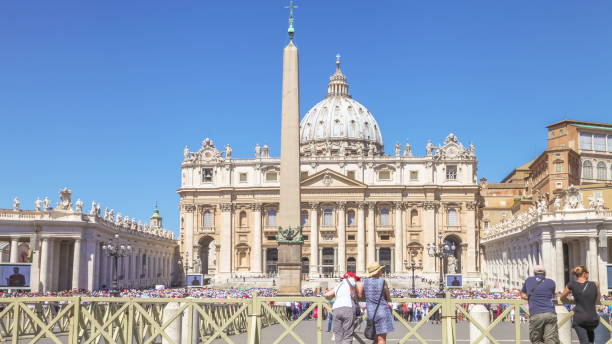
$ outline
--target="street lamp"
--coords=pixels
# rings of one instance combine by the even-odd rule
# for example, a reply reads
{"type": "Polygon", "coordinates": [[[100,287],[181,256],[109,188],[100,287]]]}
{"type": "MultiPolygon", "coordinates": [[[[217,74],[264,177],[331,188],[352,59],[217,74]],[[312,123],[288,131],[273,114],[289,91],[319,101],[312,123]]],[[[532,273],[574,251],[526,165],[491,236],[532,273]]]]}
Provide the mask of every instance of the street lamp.
{"type": "Polygon", "coordinates": [[[412,297],[415,298],[417,297],[416,293],[415,282],[415,270],[418,269],[422,268],[422,260],[416,261],[415,259],[417,255],[417,251],[412,251],[411,254],[411,261],[404,260],[404,264],[408,269],[412,270],[412,297]]]}
{"type": "Polygon", "coordinates": [[[103,244],[102,249],[107,255],[113,258],[113,278],[112,285],[111,296],[118,297],[120,293],[117,289],[118,287],[118,277],[117,273],[118,265],[118,259],[128,256],[131,252],[132,248],[129,244],[123,243],[118,242],[119,235],[115,234],[113,238],[107,243],[103,244]]]}
{"type": "Polygon", "coordinates": [[[438,234],[438,243],[427,243],[427,249],[428,255],[439,259],[439,267],[440,271],[439,282],[439,297],[444,297],[444,288],[443,265],[444,260],[451,256],[455,254],[456,247],[454,243],[449,241],[442,241],[442,234],[438,234]]]}

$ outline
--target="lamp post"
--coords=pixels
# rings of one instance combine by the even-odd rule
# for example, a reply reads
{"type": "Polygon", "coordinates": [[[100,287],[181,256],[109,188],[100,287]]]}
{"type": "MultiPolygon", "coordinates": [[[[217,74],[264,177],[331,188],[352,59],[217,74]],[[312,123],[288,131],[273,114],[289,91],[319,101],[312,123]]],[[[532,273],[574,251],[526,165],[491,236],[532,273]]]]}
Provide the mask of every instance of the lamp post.
{"type": "Polygon", "coordinates": [[[411,254],[411,261],[404,260],[404,264],[407,268],[408,269],[412,270],[412,297],[415,298],[417,297],[416,293],[415,282],[415,270],[418,269],[422,268],[422,261],[420,260],[417,262],[415,259],[417,255],[417,251],[412,251],[411,254]]]}
{"type": "Polygon", "coordinates": [[[118,287],[118,277],[117,273],[118,263],[119,258],[127,257],[132,251],[132,247],[128,244],[118,242],[119,235],[115,234],[113,238],[107,243],[103,244],[102,249],[107,255],[113,258],[113,276],[112,285],[111,296],[118,297],[120,293],[117,289],[118,287]]]}
{"type": "Polygon", "coordinates": [[[443,265],[444,259],[454,255],[456,248],[455,243],[448,241],[442,241],[442,234],[438,234],[438,243],[427,243],[427,251],[429,256],[439,259],[439,269],[440,273],[439,278],[439,297],[444,297],[444,286],[443,265]]]}

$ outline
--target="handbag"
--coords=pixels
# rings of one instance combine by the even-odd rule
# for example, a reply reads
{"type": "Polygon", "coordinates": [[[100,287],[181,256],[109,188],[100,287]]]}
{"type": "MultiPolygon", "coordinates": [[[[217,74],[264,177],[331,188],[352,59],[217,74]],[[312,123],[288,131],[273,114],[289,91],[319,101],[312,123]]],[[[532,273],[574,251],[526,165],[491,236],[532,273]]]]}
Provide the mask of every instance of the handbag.
{"type": "Polygon", "coordinates": [[[380,296],[374,313],[371,318],[370,320],[369,316],[366,322],[366,327],[364,331],[364,337],[371,340],[375,339],[376,335],[375,322],[375,318],[383,296],[384,295],[384,291],[385,281],[383,281],[383,284],[380,296]]]}

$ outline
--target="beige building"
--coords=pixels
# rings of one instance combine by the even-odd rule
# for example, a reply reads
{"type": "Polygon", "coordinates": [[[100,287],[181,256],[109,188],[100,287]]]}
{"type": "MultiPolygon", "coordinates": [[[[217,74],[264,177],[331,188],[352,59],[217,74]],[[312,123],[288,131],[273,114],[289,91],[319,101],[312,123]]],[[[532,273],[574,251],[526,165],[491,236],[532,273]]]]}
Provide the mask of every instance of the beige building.
{"type": "MultiPolygon", "coordinates": [[[[424,156],[414,155],[410,145],[395,144],[392,155],[385,155],[381,130],[372,113],[349,94],[349,85],[337,61],[335,73],[330,77],[326,97],[307,112],[300,122],[300,149],[301,225],[305,239],[301,258],[303,275],[314,279],[334,276],[347,271],[364,272],[367,264],[377,260],[386,265],[388,273],[405,274],[413,251],[423,263],[423,274],[435,276],[440,267],[424,250],[428,243],[435,243],[439,234],[446,240],[453,241],[458,248],[452,265],[443,267],[448,272],[461,272],[474,281],[479,279],[477,206],[479,186],[476,181],[477,163],[474,146],[464,147],[455,135],[449,134],[439,147],[427,142],[424,156]]],[[[269,147],[256,145],[253,158],[235,158],[229,145],[220,151],[208,137],[196,151],[184,150],[184,160],[181,165],[180,210],[180,240],[182,257],[190,271],[200,272],[219,279],[234,276],[259,276],[277,273],[278,254],[275,236],[278,230],[280,159],[272,156],[269,147]]]]}

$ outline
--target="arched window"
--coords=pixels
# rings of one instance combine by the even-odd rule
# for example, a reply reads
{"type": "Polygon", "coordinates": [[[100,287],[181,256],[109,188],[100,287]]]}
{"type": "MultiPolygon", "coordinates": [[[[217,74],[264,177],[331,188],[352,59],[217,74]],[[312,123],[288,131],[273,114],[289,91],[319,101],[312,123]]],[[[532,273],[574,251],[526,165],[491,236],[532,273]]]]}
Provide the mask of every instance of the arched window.
{"type": "Polygon", "coordinates": [[[214,223],[213,222],[213,215],[211,211],[210,210],[206,210],[203,214],[203,225],[205,228],[209,228],[213,227],[214,223]]]}
{"type": "Polygon", "coordinates": [[[328,226],[333,226],[333,211],[331,208],[327,208],[323,210],[323,226],[330,227],[328,226]]]}
{"type": "Polygon", "coordinates": [[[592,179],[593,177],[593,170],[591,161],[587,160],[583,162],[582,174],[582,178],[587,179],[592,179]]]}
{"type": "Polygon", "coordinates": [[[416,227],[414,226],[419,226],[419,222],[418,211],[419,210],[413,209],[410,214],[410,222],[411,226],[416,227]]]}
{"type": "Polygon", "coordinates": [[[306,211],[302,211],[301,214],[301,225],[302,227],[307,226],[309,225],[308,220],[308,212],[306,211]]]}
{"type": "Polygon", "coordinates": [[[248,225],[247,222],[247,215],[245,211],[241,211],[239,217],[239,223],[240,227],[246,227],[248,225]]]}
{"type": "Polygon", "coordinates": [[[457,215],[457,211],[454,209],[449,209],[447,213],[447,225],[450,226],[458,226],[457,215]]]}
{"type": "Polygon", "coordinates": [[[275,209],[271,209],[267,211],[267,225],[270,226],[276,226],[276,218],[277,212],[275,209]]]}
{"type": "Polygon", "coordinates": [[[355,211],[353,210],[349,210],[347,213],[347,225],[350,226],[354,226],[356,225],[355,220],[355,211]]]}
{"type": "Polygon", "coordinates": [[[380,211],[380,225],[383,226],[388,226],[390,225],[390,221],[389,212],[390,212],[388,208],[381,208],[380,211]]]}
{"type": "Polygon", "coordinates": [[[597,179],[600,180],[606,180],[607,178],[607,171],[606,166],[604,162],[600,161],[597,165],[597,179]]]}

